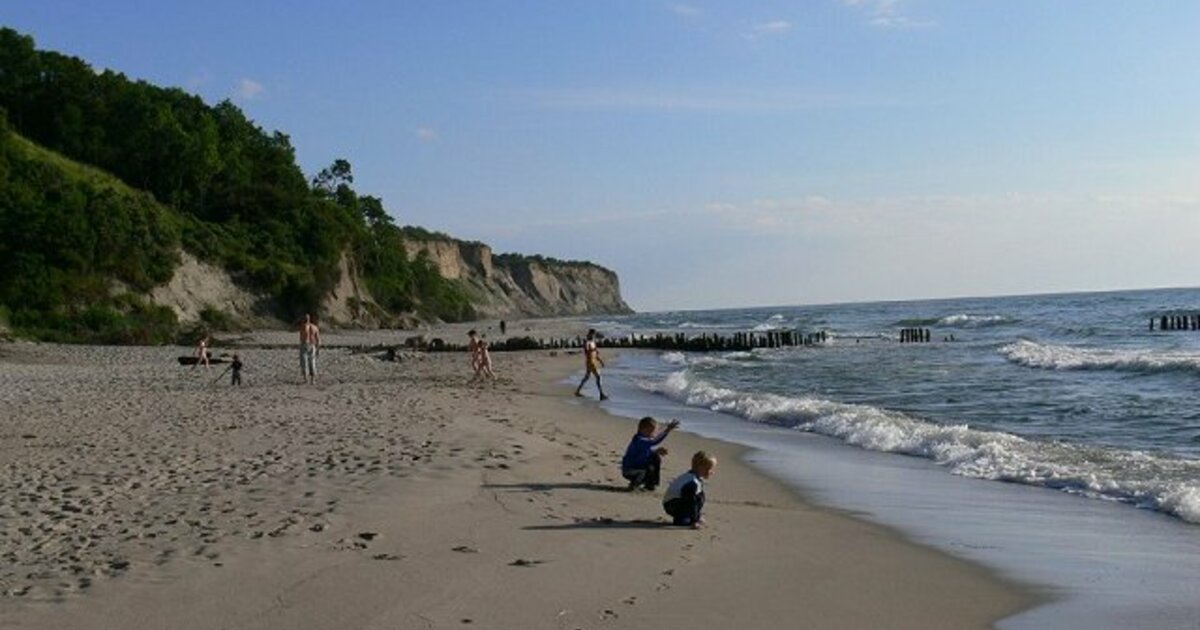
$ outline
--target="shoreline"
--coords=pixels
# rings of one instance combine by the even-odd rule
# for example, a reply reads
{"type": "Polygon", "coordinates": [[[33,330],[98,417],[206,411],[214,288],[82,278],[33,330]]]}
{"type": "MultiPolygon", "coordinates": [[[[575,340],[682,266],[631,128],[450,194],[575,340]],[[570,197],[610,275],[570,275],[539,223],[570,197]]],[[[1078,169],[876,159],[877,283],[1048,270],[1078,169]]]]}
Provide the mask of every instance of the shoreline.
{"type": "MultiPolygon", "coordinates": [[[[665,527],[658,496],[613,491],[624,485],[615,467],[633,426],[590,403],[577,404],[561,381],[577,370],[578,357],[540,352],[505,354],[497,387],[465,387],[461,357],[411,358],[397,365],[337,352],[323,364],[328,381],[311,390],[289,382],[293,351],[253,351],[243,391],[195,389],[190,373],[117,404],[112,387],[130,386],[120,370],[164,359],[178,349],[52,349],[46,357],[35,350],[7,381],[43,384],[58,418],[13,417],[2,430],[39,436],[4,449],[53,464],[50,454],[26,443],[54,433],[57,444],[43,450],[68,449],[81,435],[72,435],[69,420],[91,405],[115,432],[83,431],[98,448],[117,438],[134,454],[160,446],[152,435],[138,443],[136,429],[166,424],[167,438],[185,438],[190,448],[166,455],[164,464],[182,471],[169,481],[183,490],[141,500],[134,490],[104,495],[95,483],[87,488],[123,515],[142,513],[155,537],[120,543],[97,534],[126,568],[54,597],[34,601],[0,598],[0,609],[20,627],[461,627],[469,622],[479,627],[616,628],[705,620],[750,628],[778,627],[781,619],[819,621],[825,627],[984,627],[1035,604],[1039,598],[980,567],[906,540],[895,531],[806,503],[796,492],[741,461],[746,448],[681,432],[670,436],[665,481],[678,473],[693,448],[713,449],[722,462],[709,486],[708,528],[696,532],[665,527]],[[181,466],[185,450],[192,459],[263,470],[244,487],[198,486],[218,469],[181,466]],[[91,354],[124,359],[106,369],[73,362],[91,354]],[[263,413],[249,413],[229,401],[261,406],[263,413]],[[269,368],[282,371],[278,383],[265,378],[269,368]],[[139,552],[173,549],[165,558],[139,552]],[[206,517],[226,509],[237,518],[206,517]]],[[[116,481],[127,473],[116,460],[85,449],[76,457],[116,481]]],[[[27,411],[46,407],[28,386],[15,401],[27,411]]],[[[80,479],[63,473],[54,483],[77,486],[80,479]]],[[[0,369],[10,373],[14,352],[8,352],[0,369]]],[[[9,533],[4,549],[21,541],[9,533]]],[[[152,378],[153,368],[131,380],[152,378]]]]}

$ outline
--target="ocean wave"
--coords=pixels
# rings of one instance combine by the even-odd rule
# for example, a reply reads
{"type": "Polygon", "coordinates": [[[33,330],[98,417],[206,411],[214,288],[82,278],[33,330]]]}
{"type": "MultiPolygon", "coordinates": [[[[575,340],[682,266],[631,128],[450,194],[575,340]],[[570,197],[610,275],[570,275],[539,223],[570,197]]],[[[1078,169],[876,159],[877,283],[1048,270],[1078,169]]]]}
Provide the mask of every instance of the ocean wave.
{"type": "Polygon", "coordinates": [[[897,321],[892,326],[907,327],[913,327],[932,326],[938,324],[941,320],[941,318],[908,318],[897,321]]]}
{"type": "Polygon", "coordinates": [[[941,425],[923,421],[901,413],[866,405],[846,404],[810,397],[792,397],[763,393],[752,393],[721,387],[700,379],[685,369],[671,374],[661,381],[642,385],[647,389],[683,403],[741,417],[756,422],[770,423],[829,436],[864,449],[928,458],[958,475],[1046,487],[1093,498],[1122,502],[1167,513],[1192,523],[1200,523],[1200,461],[1160,456],[1141,452],[1032,440],[1004,432],[973,429],[965,425],[941,425]]]}
{"type": "Polygon", "coordinates": [[[965,328],[977,328],[1006,325],[1018,322],[1018,319],[1004,315],[981,315],[962,313],[945,316],[925,318],[910,318],[901,320],[895,323],[894,326],[905,327],[928,327],[935,326],[965,328]]]}
{"type": "Polygon", "coordinates": [[[624,322],[620,322],[609,320],[604,320],[600,321],[592,322],[587,323],[589,328],[602,329],[613,329],[628,330],[634,328],[631,324],[624,322]]]}
{"type": "Polygon", "coordinates": [[[1017,319],[1003,315],[986,315],[957,314],[943,317],[937,320],[936,325],[949,327],[974,328],[997,326],[1015,323],[1017,319]]]}
{"type": "Polygon", "coordinates": [[[717,330],[734,329],[739,327],[735,324],[723,323],[725,324],[706,322],[699,322],[685,321],[677,324],[668,324],[672,327],[680,329],[692,329],[717,330]]]}
{"type": "Polygon", "coordinates": [[[1143,350],[1125,350],[1077,347],[1051,344],[1043,344],[1028,340],[1021,340],[1001,347],[999,353],[1010,361],[1025,367],[1056,370],[1109,370],[1148,373],[1174,372],[1179,371],[1200,372],[1200,354],[1178,352],[1143,350]]]}
{"type": "Polygon", "coordinates": [[[709,353],[694,355],[690,355],[677,351],[668,351],[659,356],[664,363],[676,366],[705,366],[720,365],[724,366],[760,363],[764,357],[760,351],[734,351],[718,355],[709,353]]]}

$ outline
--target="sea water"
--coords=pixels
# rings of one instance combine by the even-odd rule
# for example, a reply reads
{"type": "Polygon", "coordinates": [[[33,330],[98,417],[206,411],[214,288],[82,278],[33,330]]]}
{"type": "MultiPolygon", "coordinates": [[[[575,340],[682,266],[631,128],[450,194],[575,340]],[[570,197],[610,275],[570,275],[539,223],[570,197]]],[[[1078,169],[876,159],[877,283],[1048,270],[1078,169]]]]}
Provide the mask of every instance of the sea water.
{"type": "Polygon", "coordinates": [[[681,415],[694,431],[754,446],[753,462],[822,502],[862,512],[918,540],[986,564],[1055,595],[1055,603],[1005,622],[1004,627],[1093,627],[1200,628],[1200,399],[1200,331],[1160,331],[1160,316],[1200,316],[1200,290],[1144,291],[641,314],[593,323],[608,337],[668,330],[688,333],[780,330],[827,331],[827,342],[813,346],[744,352],[628,354],[615,367],[615,413],[681,415]],[[929,328],[931,343],[899,343],[900,329],[929,328]]]}

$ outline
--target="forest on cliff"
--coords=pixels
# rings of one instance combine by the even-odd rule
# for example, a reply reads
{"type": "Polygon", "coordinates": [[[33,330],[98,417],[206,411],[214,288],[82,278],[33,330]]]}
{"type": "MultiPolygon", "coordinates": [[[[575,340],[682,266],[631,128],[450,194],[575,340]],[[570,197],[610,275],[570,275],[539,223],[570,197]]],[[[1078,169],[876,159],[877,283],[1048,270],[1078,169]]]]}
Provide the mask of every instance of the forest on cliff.
{"type": "Polygon", "coordinates": [[[382,314],[414,313],[428,319],[459,320],[473,317],[471,302],[461,286],[445,278],[422,256],[409,257],[402,245],[403,233],[379,198],[355,192],[351,165],[341,158],[310,178],[299,167],[288,135],[259,128],[228,100],[212,106],[180,89],[158,87],[111,70],[97,71],[81,59],[36,48],[33,39],[6,27],[0,30],[0,269],[0,319],[20,333],[43,339],[119,342],[164,342],[178,333],[174,313],[143,298],[147,290],[170,279],[181,249],[230,272],[238,283],[269,295],[277,317],[289,319],[313,310],[338,279],[338,261],[345,255],[352,256],[382,314]]]}

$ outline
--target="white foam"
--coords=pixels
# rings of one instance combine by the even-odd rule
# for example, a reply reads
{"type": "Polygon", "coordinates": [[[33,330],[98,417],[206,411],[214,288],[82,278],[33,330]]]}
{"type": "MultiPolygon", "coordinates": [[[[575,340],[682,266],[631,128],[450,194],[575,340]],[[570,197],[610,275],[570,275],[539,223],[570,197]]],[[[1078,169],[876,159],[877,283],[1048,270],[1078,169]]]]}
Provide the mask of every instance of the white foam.
{"type": "Polygon", "coordinates": [[[667,352],[661,355],[661,360],[672,365],[687,365],[688,362],[685,354],[677,351],[670,351],[672,352],[667,352]]]}
{"type": "Polygon", "coordinates": [[[984,315],[962,314],[957,314],[943,317],[938,320],[937,324],[943,326],[950,326],[968,328],[973,328],[1002,325],[1015,322],[1016,320],[1010,317],[1003,315],[984,315]]]}
{"type": "Polygon", "coordinates": [[[687,369],[671,373],[663,381],[644,384],[645,388],[693,406],[833,437],[864,449],[925,457],[959,475],[1048,487],[1093,498],[1124,502],[1170,514],[1189,522],[1200,523],[1200,461],[1131,451],[1030,440],[1004,432],[973,429],[966,425],[938,425],[900,413],[867,405],[846,404],[810,397],[791,397],[765,393],[750,393],[717,386],[692,375],[687,369]]]}
{"type": "Polygon", "coordinates": [[[724,366],[743,365],[757,363],[760,356],[757,352],[749,351],[737,351],[726,353],[722,355],[704,354],[696,354],[690,355],[677,351],[668,351],[659,356],[664,363],[676,366],[724,366]]]}
{"type": "Polygon", "coordinates": [[[1200,371],[1200,354],[1179,352],[1144,350],[1125,350],[1077,347],[1051,344],[1043,344],[1027,340],[1020,340],[1000,348],[999,352],[1009,360],[1017,364],[1033,368],[1060,370],[1112,370],[1136,372],[1200,371]]]}

